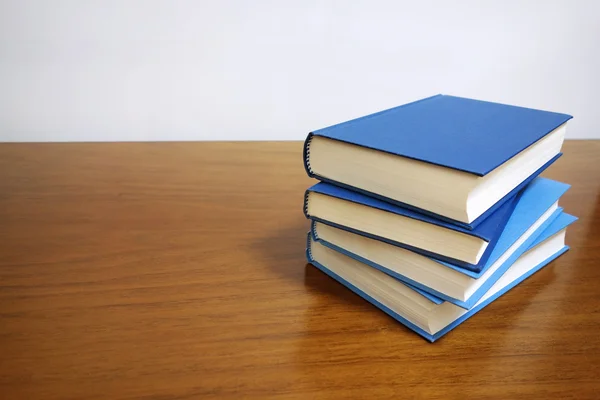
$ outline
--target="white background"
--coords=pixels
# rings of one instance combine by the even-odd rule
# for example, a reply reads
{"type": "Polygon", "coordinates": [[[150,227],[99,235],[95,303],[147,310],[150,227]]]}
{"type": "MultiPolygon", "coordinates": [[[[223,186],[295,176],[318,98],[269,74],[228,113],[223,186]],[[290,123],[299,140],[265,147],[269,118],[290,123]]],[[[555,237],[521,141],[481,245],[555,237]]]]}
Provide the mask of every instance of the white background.
{"type": "Polygon", "coordinates": [[[308,131],[438,93],[445,93],[567,113],[576,116],[569,126],[569,138],[600,138],[600,1],[417,1],[282,1],[40,0],[0,0],[0,141],[229,140],[302,139],[308,131]]]}

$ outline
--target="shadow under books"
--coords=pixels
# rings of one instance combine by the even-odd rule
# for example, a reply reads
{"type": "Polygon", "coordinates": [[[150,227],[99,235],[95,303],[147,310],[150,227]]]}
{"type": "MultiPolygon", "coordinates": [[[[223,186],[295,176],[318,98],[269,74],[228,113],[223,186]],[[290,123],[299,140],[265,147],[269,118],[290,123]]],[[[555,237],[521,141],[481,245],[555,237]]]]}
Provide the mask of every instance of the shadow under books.
{"type": "Polygon", "coordinates": [[[311,299],[317,298],[326,307],[327,301],[322,298],[331,295],[348,303],[349,307],[356,307],[366,303],[359,297],[307,262],[305,254],[307,235],[310,225],[308,221],[302,216],[292,224],[287,224],[279,230],[264,230],[270,233],[252,244],[253,251],[258,253],[262,264],[272,272],[277,278],[295,282],[304,287],[311,299]]]}
{"type": "Polygon", "coordinates": [[[265,227],[266,236],[259,238],[251,244],[253,252],[260,256],[261,264],[267,268],[279,278],[302,282],[303,267],[306,263],[305,253],[306,241],[306,237],[309,227],[308,221],[301,215],[291,223],[284,223],[282,227],[275,229],[265,227]]]}

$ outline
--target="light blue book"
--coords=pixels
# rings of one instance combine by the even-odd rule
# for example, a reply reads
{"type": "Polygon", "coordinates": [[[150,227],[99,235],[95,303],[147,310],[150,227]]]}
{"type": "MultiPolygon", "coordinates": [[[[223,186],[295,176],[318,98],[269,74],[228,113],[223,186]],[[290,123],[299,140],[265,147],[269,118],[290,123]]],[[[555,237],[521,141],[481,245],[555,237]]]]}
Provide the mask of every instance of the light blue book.
{"type": "Polygon", "coordinates": [[[429,296],[425,296],[415,289],[391,276],[321,244],[308,235],[307,258],[315,266],[423,337],[432,342],[440,338],[480,310],[568,250],[564,242],[566,227],[577,219],[569,214],[561,213],[542,233],[532,241],[527,249],[481,297],[471,309],[467,310],[449,302],[433,301],[429,296]]]}
{"type": "Polygon", "coordinates": [[[467,309],[472,308],[511,265],[562,212],[557,202],[570,185],[544,178],[537,178],[524,190],[490,257],[480,272],[475,272],[377,240],[314,221],[311,227],[311,232],[315,241],[379,270],[421,290],[439,298],[439,302],[446,301],[467,309]]]}

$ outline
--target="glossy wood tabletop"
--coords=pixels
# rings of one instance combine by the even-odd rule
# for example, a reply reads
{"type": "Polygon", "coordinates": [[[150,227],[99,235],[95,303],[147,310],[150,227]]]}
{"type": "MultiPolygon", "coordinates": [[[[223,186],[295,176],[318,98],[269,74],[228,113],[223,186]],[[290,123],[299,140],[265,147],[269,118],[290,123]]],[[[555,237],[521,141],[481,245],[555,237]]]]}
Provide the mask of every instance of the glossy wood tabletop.
{"type": "Polygon", "coordinates": [[[571,250],[432,345],[306,263],[303,253],[308,223],[301,212],[304,189],[314,182],[306,177],[301,160],[301,143],[0,144],[0,398],[5,399],[106,399],[283,398],[287,399],[530,398],[600,398],[600,141],[570,141],[564,145],[564,156],[544,175],[573,185],[561,202],[566,211],[581,218],[566,233],[571,250]]]}

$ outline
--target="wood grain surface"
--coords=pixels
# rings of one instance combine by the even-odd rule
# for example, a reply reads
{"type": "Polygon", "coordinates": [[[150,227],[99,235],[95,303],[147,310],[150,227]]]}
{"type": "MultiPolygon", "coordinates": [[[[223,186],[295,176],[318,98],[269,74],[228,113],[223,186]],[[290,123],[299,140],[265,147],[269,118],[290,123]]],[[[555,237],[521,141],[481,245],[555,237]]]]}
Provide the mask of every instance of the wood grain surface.
{"type": "Polygon", "coordinates": [[[566,233],[571,250],[433,345],[427,342],[305,262],[304,247],[308,223],[301,212],[303,191],[312,181],[305,176],[301,160],[301,143],[192,143],[0,144],[0,398],[5,399],[266,399],[498,398],[600,399],[600,141],[568,141],[564,147],[565,156],[544,175],[573,185],[560,204],[580,219],[566,233]]]}

